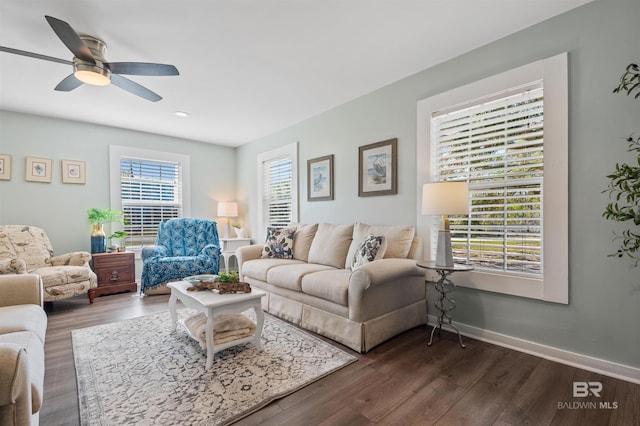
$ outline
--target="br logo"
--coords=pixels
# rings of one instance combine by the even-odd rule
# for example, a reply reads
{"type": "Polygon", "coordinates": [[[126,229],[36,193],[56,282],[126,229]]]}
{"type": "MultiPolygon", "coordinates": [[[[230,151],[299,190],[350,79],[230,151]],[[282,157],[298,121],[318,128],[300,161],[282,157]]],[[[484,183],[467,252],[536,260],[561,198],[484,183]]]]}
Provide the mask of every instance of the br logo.
{"type": "Polygon", "coordinates": [[[573,382],[573,397],[587,397],[591,395],[597,397],[601,397],[600,393],[603,388],[602,382],[573,382]]]}

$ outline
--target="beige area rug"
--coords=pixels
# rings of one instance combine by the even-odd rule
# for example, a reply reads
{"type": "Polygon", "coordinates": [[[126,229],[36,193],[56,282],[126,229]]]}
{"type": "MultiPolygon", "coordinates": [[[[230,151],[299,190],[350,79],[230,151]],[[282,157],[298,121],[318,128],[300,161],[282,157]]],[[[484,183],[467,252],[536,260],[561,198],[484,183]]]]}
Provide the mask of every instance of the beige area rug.
{"type": "MultiPolygon", "coordinates": [[[[176,332],[170,332],[170,317],[168,312],[71,331],[78,386],[81,425],[208,425],[229,424],[259,409],[274,400],[287,395],[357,360],[354,356],[314,336],[267,314],[262,335],[263,352],[257,352],[253,343],[237,346],[216,354],[214,365],[209,371],[205,370],[206,354],[179,324],[176,332]]],[[[181,318],[194,312],[186,309],[179,312],[181,318]]],[[[251,310],[244,313],[255,321],[255,314],[251,310]]]]}

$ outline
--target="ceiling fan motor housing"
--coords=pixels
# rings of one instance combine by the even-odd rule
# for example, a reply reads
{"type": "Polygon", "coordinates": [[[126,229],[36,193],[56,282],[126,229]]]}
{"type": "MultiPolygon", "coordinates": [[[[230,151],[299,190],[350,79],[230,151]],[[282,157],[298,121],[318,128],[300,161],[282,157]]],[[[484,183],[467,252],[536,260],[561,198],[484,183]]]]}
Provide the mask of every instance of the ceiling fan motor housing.
{"type": "Polygon", "coordinates": [[[89,62],[76,57],[73,58],[74,75],[81,81],[88,84],[97,85],[109,85],[111,78],[111,71],[104,64],[104,58],[107,48],[106,43],[95,37],[84,34],[78,34],[81,39],[89,49],[95,60],[95,65],[89,62]]]}

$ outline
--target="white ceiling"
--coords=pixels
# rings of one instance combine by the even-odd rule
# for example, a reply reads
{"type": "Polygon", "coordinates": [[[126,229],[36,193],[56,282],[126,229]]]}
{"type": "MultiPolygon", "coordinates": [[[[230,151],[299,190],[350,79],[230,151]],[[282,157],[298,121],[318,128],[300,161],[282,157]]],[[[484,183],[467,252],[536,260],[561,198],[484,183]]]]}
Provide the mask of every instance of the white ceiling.
{"type": "Polygon", "coordinates": [[[102,38],[108,45],[106,60],[114,62],[131,61],[168,63],[176,66],[182,75],[175,77],[127,77],[164,96],[163,100],[153,103],[130,94],[113,85],[105,87],[82,86],[71,92],[57,92],[52,89],[72,71],[72,66],[0,52],[0,109],[64,118],[144,131],[229,146],[238,146],[282,129],[390,83],[592,0],[181,0],[3,0],[0,4],[0,45],[70,60],[72,55],[52,31],[44,17],[49,15],[68,22],[75,30],[102,38]],[[175,117],[174,111],[188,111],[188,118],[175,117]]]}

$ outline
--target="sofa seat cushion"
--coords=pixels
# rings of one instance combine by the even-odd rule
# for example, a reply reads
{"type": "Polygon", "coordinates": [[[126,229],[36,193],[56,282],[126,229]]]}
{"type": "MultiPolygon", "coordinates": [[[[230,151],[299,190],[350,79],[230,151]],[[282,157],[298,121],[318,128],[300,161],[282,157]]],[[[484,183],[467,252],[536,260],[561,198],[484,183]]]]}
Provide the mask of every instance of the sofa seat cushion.
{"type": "Polygon", "coordinates": [[[281,259],[272,258],[268,259],[256,259],[243,262],[242,267],[242,275],[262,281],[267,282],[267,274],[270,269],[279,266],[297,264],[304,264],[305,262],[299,260],[289,259],[281,259]]]}
{"type": "MultiPolygon", "coordinates": [[[[26,331],[17,332],[0,335],[0,343],[13,343],[25,349],[27,354],[29,373],[31,382],[32,402],[32,413],[36,413],[40,410],[42,403],[45,364],[44,357],[44,346],[39,337],[34,332],[26,331]]],[[[0,368],[14,368],[14,366],[0,365],[0,368]]]]}
{"type": "Polygon", "coordinates": [[[82,266],[53,266],[49,267],[38,268],[31,273],[33,273],[41,276],[42,278],[44,288],[61,285],[91,280],[94,274],[90,268],[82,266]]]}
{"type": "Polygon", "coordinates": [[[0,335],[22,331],[30,331],[36,334],[42,344],[44,344],[47,325],[47,317],[45,312],[39,305],[24,304],[26,305],[15,305],[0,307],[0,335]]]}
{"type": "Polygon", "coordinates": [[[305,275],[302,279],[302,290],[305,294],[309,294],[344,306],[348,306],[348,291],[351,271],[343,269],[333,269],[313,273],[305,275]]]}
{"type": "Polygon", "coordinates": [[[325,265],[302,263],[296,263],[298,264],[283,265],[271,268],[267,273],[267,282],[275,286],[286,288],[296,291],[303,291],[301,286],[303,277],[314,272],[336,269],[325,265]]]}

